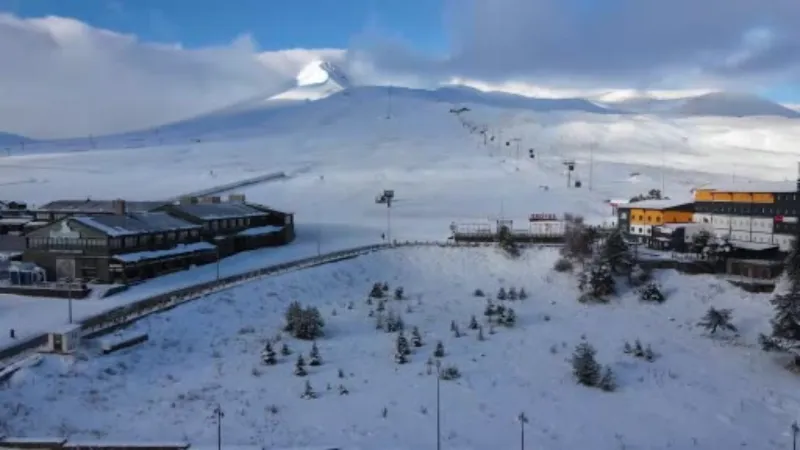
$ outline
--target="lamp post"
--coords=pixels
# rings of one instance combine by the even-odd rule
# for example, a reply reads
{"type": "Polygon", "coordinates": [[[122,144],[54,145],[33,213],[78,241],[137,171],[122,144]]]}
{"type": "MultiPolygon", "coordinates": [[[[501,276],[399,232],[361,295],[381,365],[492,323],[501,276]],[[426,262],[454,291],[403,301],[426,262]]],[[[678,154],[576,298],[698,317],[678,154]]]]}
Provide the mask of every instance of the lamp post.
{"type": "Polygon", "coordinates": [[[441,360],[437,359],[436,362],[436,424],[437,444],[436,446],[437,450],[441,450],[441,427],[440,414],[441,410],[440,405],[440,390],[441,368],[441,360]]]}
{"type": "Polygon", "coordinates": [[[73,323],[73,316],[72,295],[72,285],[71,283],[72,279],[70,278],[66,278],[68,298],[68,323],[71,324],[73,323]]]}
{"type": "Polygon", "coordinates": [[[799,427],[797,421],[796,421],[791,424],[792,437],[792,448],[793,450],[797,450],[797,437],[799,432],[800,434],[800,425],[799,427]]]}
{"type": "Polygon", "coordinates": [[[221,430],[222,418],[225,416],[221,408],[221,405],[217,404],[217,405],[213,412],[214,412],[217,426],[217,450],[221,450],[222,446],[222,435],[221,430]]]}
{"type": "Polygon", "coordinates": [[[527,417],[524,412],[522,412],[518,415],[518,419],[520,423],[520,434],[521,432],[520,439],[520,450],[524,450],[525,446],[525,425],[528,421],[527,417]]]}

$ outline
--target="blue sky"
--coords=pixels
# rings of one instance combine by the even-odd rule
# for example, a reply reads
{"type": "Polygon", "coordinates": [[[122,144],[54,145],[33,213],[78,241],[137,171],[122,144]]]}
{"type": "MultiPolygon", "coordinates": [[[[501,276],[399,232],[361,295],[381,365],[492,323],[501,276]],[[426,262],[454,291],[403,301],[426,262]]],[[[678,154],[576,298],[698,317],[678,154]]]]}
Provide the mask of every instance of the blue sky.
{"type": "Polygon", "coordinates": [[[446,46],[442,16],[443,0],[177,0],[0,0],[0,9],[22,17],[35,17],[54,15],[76,18],[94,26],[137,35],[144,40],[164,42],[180,42],[189,48],[228,43],[243,33],[251,33],[263,51],[290,48],[348,47],[352,38],[368,28],[377,29],[386,34],[399,38],[420,50],[434,52],[443,50],[446,46]]]}

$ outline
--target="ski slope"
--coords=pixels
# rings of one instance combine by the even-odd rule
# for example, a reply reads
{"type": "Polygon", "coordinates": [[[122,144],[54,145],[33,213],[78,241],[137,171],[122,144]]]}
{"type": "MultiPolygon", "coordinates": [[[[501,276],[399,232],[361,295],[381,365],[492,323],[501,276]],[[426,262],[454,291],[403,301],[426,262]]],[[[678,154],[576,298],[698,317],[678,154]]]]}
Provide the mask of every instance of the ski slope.
{"type": "Polygon", "coordinates": [[[800,406],[797,379],[754,345],[756,334],[766,328],[769,311],[766,295],[750,295],[710,276],[689,277],[666,271],[658,275],[668,299],[663,305],[642,304],[627,287],[611,305],[578,304],[575,276],[552,272],[556,250],[528,250],[521,260],[511,260],[495,249],[421,249],[385,251],[341,263],[253,282],[142,321],[122,335],[145,332],[151,337],[146,344],[104,357],[89,349],[79,357],[47,357],[41,365],[20,370],[0,393],[0,419],[11,433],[42,436],[68,435],[76,440],[185,440],[201,445],[213,445],[217,437],[211,411],[219,402],[225,414],[222,426],[224,447],[249,444],[272,448],[328,445],[345,449],[432,448],[436,440],[436,377],[426,374],[426,362],[439,339],[445,345],[444,365],[455,364],[463,374],[459,380],[441,382],[442,447],[465,449],[516,448],[520,429],[515,419],[522,410],[527,414],[526,439],[528,447],[552,450],[641,448],[656,449],[734,448],[785,449],[790,440],[786,433],[800,406]],[[308,368],[310,385],[321,395],[316,399],[300,399],[305,380],[292,374],[297,351],[307,356],[311,344],[282,335],[295,355],[280,357],[277,366],[262,366],[259,356],[265,341],[280,333],[284,309],[293,300],[319,307],[326,322],[326,336],[318,340],[323,366],[308,368]],[[387,309],[402,314],[408,326],[419,326],[425,345],[414,351],[409,364],[399,365],[393,361],[394,335],[376,329],[365,300],[373,281],[404,287],[407,300],[389,300],[387,309]],[[608,393],[576,385],[567,359],[583,335],[598,348],[598,359],[617,373],[618,392],[608,393]],[[496,327],[494,335],[484,322],[485,342],[466,326],[473,314],[482,322],[486,299],[472,296],[477,287],[494,296],[499,287],[525,288],[530,298],[505,303],[517,311],[518,321],[514,328],[496,327]],[[708,336],[694,325],[709,306],[732,308],[741,337],[708,336]],[[639,338],[659,355],[652,363],[622,353],[623,342],[639,338]],[[466,335],[456,338],[448,327],[455,320],[466,335]],[[339,396],[340,383],[350,394],[339,396]]]}

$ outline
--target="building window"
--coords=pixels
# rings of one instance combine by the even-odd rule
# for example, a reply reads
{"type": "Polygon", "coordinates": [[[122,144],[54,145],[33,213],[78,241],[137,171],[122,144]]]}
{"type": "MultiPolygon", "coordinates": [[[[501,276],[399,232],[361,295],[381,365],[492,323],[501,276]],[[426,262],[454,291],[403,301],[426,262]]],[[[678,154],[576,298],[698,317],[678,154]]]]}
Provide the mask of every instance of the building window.
{"type": "Polygon", "coordinates": [[[179,235],[180,236],[180,240],[184,240],[186,239],[188,234],[187,231],[181,231],[179,235]]]}
{"type": "Polygon", "coordinates": [[[169,232],[167,235],[167,240],[170,241],[174,241],[176,238],[176,233],[174,232],[169,232]]]}
{"type": "Polygon", "coordinates": [[[159,245],[163,243],[164,239],[164,238],[163,234],[158,234],[154,236],[155,242],[155,243],[159,245]]]}
{"type": "Polygon", "coordinates": [[[137,243],[137,237],[133,236],[134,237],[128,237],[124,238],[124,246],[128,248],[131,248],[136,247],[137,243]]]}

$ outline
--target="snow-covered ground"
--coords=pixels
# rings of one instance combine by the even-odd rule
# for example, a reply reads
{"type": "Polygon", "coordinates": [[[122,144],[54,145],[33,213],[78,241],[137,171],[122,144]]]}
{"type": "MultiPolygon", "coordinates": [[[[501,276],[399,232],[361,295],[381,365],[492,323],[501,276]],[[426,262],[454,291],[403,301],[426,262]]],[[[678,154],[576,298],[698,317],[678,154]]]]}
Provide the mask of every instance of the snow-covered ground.
{"type": "MultiPolygon", "coordinates": [[[[786,449],[792,439],[786,434],[800,407],[797,379],[755,346],[755,334],[765,329],[770,312],[766,295],[748,294],[710,276],[682,276],[670,271],[657,274],[669,299],[662,305],[642,304],[630,290],[607,306],[578,304],[575,276],[550,270],[558,253],[552,249],[528,250],[520,260],[511,260],[495,249],[423,248],[384,251],[345,262],[248,283],[137,323],[130,331],[150,333],[147,343],[109,356],[67,357],[47,356],[41,365],[20,370],[0,393],[0,421],[9,433],[23,435],[68,435],[75,439],[187,440],[212,446],[217,436],[211,413],[218,402],[224,410],[223,439],[227,444],[273,446],[338,445],[344,448],[433,448],[436,436],[436,379],[426,373],[426,363],[439,339],[446,348],[445,365],[456,364],[463,375],[458,381],[441,381],[443,447],[470,449],[513,448],[518,445],[519,426],[514,418],[523,410],[531,421],[526,427],[527,447],[551,450],[641,448],[659,449],[722,448],[786,449]],[[293,300],[319,307],[326,321],[326,336],[318,341],[324,365],[310,368],[309,380],[321,397],[311,400],[300,399],[305,379],[292,375],[296,355],[280,358],[277,366],[262,366],[259,355],[265,341],[281,332],[285,307],[293,300]],[[377,330],[365,299],[372,283],[378,281],[404,287],[408,299],[388,302],[388,307],[402,314],[408,326],[419,326],[426,345],[415,350],[408,365],[393,362],[394,336],[377,330]],[[482,342],[467,326],[472,314],[482,321],[486,300],[472,296],[477,287],[493,295],[500,287],[526,288],[529,299],[507,303],[517,311],[518,323],[513,329],[499,327],[482,342]],[[567,359],[583,334],[598,350],[598,360],[615,370],[620,389],[612,394],[576,385],[567,359]],[[711,338],[694,325],[711,305],[732,308],[741,338],[711,338]],[[622,353],[623,342],[639,338],[659,355],[652,363],[622,353]],[[448,328],[454,319],[467,334],[457,339],[448,328]],[[337,394],[340,383],[351,392],[346,397],[337,394]]],[[[282,340],[307,357],[310,344],[283,335],[282,340]]]]}

